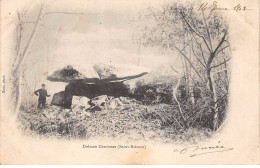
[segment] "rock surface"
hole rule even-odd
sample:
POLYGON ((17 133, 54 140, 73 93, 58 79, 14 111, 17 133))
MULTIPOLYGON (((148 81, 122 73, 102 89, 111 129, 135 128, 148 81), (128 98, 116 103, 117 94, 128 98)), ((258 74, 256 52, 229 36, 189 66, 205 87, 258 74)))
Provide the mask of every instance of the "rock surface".
POLYGON ((90 99, 92 99, 99 96, 105 95, 114 97, 118 97, 122 96, 127 97, 131 96, 130 92, 129 91, 129 87, 125 84, 122 82, 111 82, 107 83, 91 84, 87 84, 83 82, 77 81, 76 81, 69 83, 65 88, 64 107, 69 108, 71 107, 72 101, 72 97, 75 96, 84 96, 90 99))
POLYGON ((52 105, 56 105, 61 106, 63 105, 63 99, 65 95, 65 91, 60 91, 62 92, 55 93, 53 96, 51 103, 52 105))
POLYGON ((90 104, 94 106, 101 106, 105 104, 109 99, 110 98, 106 95, 103 95, 96 97, 90 100, 90 104))
POLYGON ((110 96, 104 95, 93 98, 89 102, 89 104, 92 106, 86 110, 88 110, 93 111, 91 112, 96 111, 109 110, 113 110, 119 107, 123 107, 125 104, 129 104, 130 102, 131 101, 124 97, 119 98, 115 98, 110 96), (121 101, 122 98, 125 101, 121 101))
MULTIPOLYGON (((98 111, 107 110, 111 110, 115 109, 120 106, 131 103, 129 99, 125 97, 116 98, 112 96, 102 95, 100 96, 95 97, 91 99, 90 99, 84 96, 72 96, 71 99, 71 106, 67 109, 71 109, 73 111, 83 110, 88 111, 88 110, 93 112, 98 111)), ((50 104, 55 105, 62 106, 62 107, 66 106, 66 101, 64 106, 64 99, 65 101, 64 97, 65 93, 63 92, 59 92, 61 93, 57 93, 53 96, 52 103, 50 104)))
MULTIPOLYGON (((128 76, 122 81, 118 77, 120 68, 114 68, 110 66, 98 65, 92 65, 93 73, 88 77, 95 77, 94 72, 97 74, 96 78, 85 78, 87 74, 83 75, 77 75, 77 72, 84 71, 78 67, 74 68, 72 67, 66 69, 66 73, 71 76, 76 78, 67 84, 65 88, 64 107, 66 108, 70 108, 72 103, 72 96, 84 96, 92 99, 99 96, 104 95, 115 97, 129 97, 141 101, 146 104, 152 104, 165 103, 169 104, 172 103, 172 88, 176 83, 176 79, 172 73, 169 68, 162 67, 152 71, 148 75, 141 74, 134 76, 128 76), (75 69, 80 70, 76 72, 75 69), (67 71, 70 70, 71 72, 67 71)), ((125 75, 129 75, 129 73, 124 73, 125 75)), ((63 80, 68 79, 66 78, 62 78, 63 80)), ((128 68, 128 71, 132 70, 128 68)))
POLYGON ((71 106, 73 110, 80 109, 87 109, 91 107, 90 103, 89 105, 89 100, 91 100, 86 97, 82 96, 73 96, 72 100, 72 104, 71 106))
POLYGON ((77 80, 84 80, 85 83, 96 83, 100 81, 114 81, 125 80, 129 78, 132 79, 142 76, 150 72, 150 70, 146 68, 139 67, 126 65, 122 65, 96 64, 89 64, 87 65, 68 65, 62 68, 55 70, 47 79, 51 81, 56 81, 69 82, 77 80))

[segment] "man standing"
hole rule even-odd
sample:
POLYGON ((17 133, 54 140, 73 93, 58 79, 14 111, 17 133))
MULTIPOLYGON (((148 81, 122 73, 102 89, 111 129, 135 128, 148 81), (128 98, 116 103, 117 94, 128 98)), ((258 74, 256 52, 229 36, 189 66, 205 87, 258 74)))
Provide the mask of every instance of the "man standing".
POLYGON ((44 84, 42 84, 42 88, 35 91, 34 93, 38 96, 39 96, 38 103, 38 108, 41 108, 42 105, 42 108, 45 108, 46 101, 46 97, 47 97, 51 96, 47 94, 47 90, 45 88, 46 85, 44 84))

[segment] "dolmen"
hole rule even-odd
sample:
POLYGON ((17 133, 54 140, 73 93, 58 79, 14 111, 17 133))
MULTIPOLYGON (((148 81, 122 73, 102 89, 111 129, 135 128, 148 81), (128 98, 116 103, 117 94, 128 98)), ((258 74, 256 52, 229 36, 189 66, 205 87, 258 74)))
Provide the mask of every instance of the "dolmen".
POLYGON ((65 88, 65 90, 54 94, 52 99, 51 104, 61 106, 67 108, 71 108, 72 104, 76 104, 74 102, 86 104, 90 103, 90 100, 94 98, 99 96, 104 95, 111 97, 135 97, 129 86, 126 82, 127 81, 141 77, 149 73, 150 69, 139 67, 126 65, 94 64, 90 64, 88 65, 68 65, 64 67, 56 69, 51 75, 47 77, 47 80, 54 82, 63 82, 68 83, 65 88))

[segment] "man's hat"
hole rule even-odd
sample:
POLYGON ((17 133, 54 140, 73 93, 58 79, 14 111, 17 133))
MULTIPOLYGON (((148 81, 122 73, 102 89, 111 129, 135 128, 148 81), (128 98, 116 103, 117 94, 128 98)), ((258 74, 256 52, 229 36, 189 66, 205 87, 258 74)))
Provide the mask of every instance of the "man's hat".
POLYGON ((42 86, 47 86, 44 84, 42 84, 42 86))

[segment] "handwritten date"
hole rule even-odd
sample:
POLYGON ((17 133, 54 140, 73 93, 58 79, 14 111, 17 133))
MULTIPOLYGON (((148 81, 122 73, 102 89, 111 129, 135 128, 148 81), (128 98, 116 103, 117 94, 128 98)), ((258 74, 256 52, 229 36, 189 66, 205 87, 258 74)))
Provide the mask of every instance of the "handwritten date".
POLYGON ((218 2, 216 1, 214 1, 212 5, 210 5, 207 3, 203 3, 199 6, 198 10, 204 11, 206 10, 210 10, 210 12, 212 12, 218 10, 223 10, 221 11, 228 10, 233 10, 237 12, 240 11, 244 10, 242 11, 249 10, 246 6, 242 6, 239 4, 238 4, 232 8, 231 9, 224 7, 219 7, 218 2))

